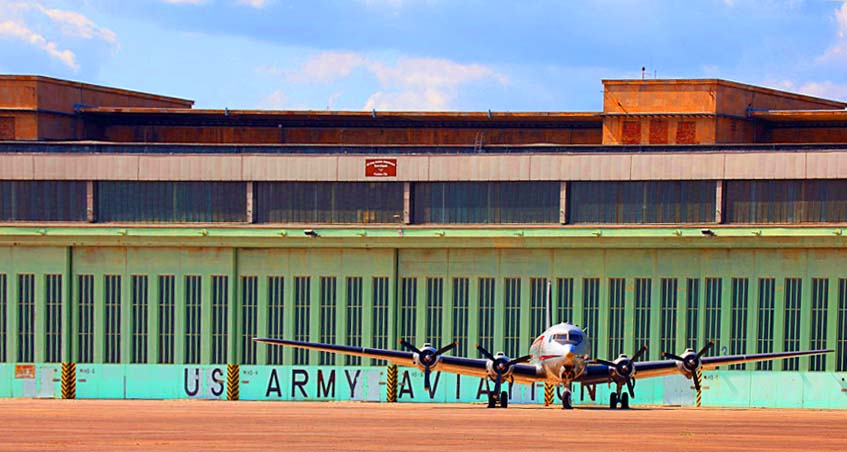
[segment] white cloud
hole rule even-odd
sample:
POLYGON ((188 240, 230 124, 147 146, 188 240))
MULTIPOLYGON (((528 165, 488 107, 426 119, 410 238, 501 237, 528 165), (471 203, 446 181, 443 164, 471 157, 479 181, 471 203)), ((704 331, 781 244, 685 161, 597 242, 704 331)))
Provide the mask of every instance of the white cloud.
MULTIPOLYGON (((452 103, 458 95, 460 86, 483 80, 493 80, 504 85, 508 83, 507 78, 497 73, 489 67, 478 64, 464 64, 444 59, 430 58, 402 58, 393 63, 387 63, 353 52, 322 52, 308 59, 295 71, 286 73, 286 80, 295 83, 330 83, 347 77, 357 70, 363 70, 374 76, 379 83, 380 88, 368 98, 363 107, 364 109, 393 110, 445 110, 450 108, 452 103)), ((273 68, 261 68, 264 73, 280 72, 273 68)))
POLYGON ((832 61, 838 61, 847 59, 847 0, 845 0, 834 10, 834 19, 837 26, 836 39, 835 43, 828 48, 824 53, 817 58, 817 63, 824 63, 832 61))
POLYGON ((63 34, 74 37, 79 37, 87 39, 98 38, 112 45, 118 45, 117 35, 112 31, 106 28, 99 26, 83 15, 75 12, 55 9, 49 9, 37 4, 35 6, 40 12, 48 17, 55 23, 61 26, 63 34))
POLYGON ((270 0, 238 0, 235 2, 239 5, 247 6, 258 9, 262 9, 272 2, 270 0))
POLYGON ((821 82, 809 82, 802 85, 797 88, 798 92, 809 95, 823 98, 843 100, 847 99, 847 85, 835 83, 831 81, 825 81, 821 82))
POLYGON ((276 90, 268 96, 263 99, 259 102, 259 106, 261 109, 274 110, 279 110, 284 109, 285 105, 287 105, 287 98, 285 94, 282 90, 276 90))
POLYGON ((33 31, 24 24, 10 20, 0 23, 0 36, 4 36, 10 38, 15 38, 29 43, 36 46, 51 56, 59 60, 74 71, 79 69, 75 54, 69 50, 61 50, 56 43, 33 31))

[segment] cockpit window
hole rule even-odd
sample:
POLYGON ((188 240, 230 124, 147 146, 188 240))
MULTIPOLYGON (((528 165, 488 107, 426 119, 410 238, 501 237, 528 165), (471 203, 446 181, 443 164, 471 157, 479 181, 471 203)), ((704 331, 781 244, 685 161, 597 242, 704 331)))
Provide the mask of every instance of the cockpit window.
POLYGON ((552 335, 551 340, 555 341, 560 344, 564 345, 568 344, 573 345, 579 345, 583 341, 583 337, 581 332, 575 331, 571 331, 567 333, 561 333, 552 335))

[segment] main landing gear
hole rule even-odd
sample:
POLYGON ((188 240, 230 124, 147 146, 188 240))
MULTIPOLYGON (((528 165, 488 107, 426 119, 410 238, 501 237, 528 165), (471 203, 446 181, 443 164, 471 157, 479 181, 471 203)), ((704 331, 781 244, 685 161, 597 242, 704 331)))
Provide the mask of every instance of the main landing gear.
POLYGON ((500 407, 501 408, 508 408, 508 391, 502 391, 499 396, 495 393, 491 392, 488 393, 488 408, 497 408, 498 402, 500 407))
POLYGON ((573 409, 572 390, 570 386, 566 385, 563 390, 561 396, 562 404, 562 408, 568 410, 573 409))
POLYGON ((630 409, 629 402, 629 393, 619 393, 621 392, 615 393, 614 392, 610 394, 610 401, 609 405, 610 409, 616 409, 619 402, 620 404, 620 409, 630 409))

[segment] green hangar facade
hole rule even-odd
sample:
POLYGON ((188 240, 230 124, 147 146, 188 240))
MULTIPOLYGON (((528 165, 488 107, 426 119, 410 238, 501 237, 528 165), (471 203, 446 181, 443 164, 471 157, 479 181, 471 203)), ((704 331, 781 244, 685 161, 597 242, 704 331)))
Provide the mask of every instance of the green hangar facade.
MULTIPOLYGON (((545 329, 548 301, 554 322, 573 322, 587 331, 595 358, 612 359, 648 343, 647 360, 716 342, 711 355, 827 348, 836 351, 826 355, 727 368, 707 374, 703 402, 710 406, 847 407, 847 145, 834 139, 847 121, 834 102, 719 81, 607 81, 607 97, 618 87, 629 88, 644 106, 648 96, 688 99, 700 88, 725 101, 713 110, 580 113, 568 114, 243 112, 196 110, 177 106, 128 106, 114 99, 61 112, 38 106, 7 108, 18 115, 0 151, 0 396, 106 398, 219 398, 302 400, 385 400, 386 363, 360 358, 256 345, 252 337, 273 337, 395 349, 399 339, 439 346, 457 340, 455 354, 476 357, 475 343, 515 358, 526 353, 533 339, 545 329), (720 91, 728 86, 783 98, 784 102, 735 114, 723 112, 734 98, 720 91), (32 111, 38 128, 60 136, 22 138, 23 115, 32 111), (307 137, 299 142, 255 142, 262 133, 307 137), (721 136, 725 127, 748 128, 747 143, 721 136), (533 142, 544 136, 600 142, 533 142), (446 143, 450 136, 474 136, 471 143, 446 143), (772 142, 788 135, 806 137, 804 142, 772 142), (645 142, 631 143, 636 123, 645 142), (195 138, 199 136, 242 136, 240 140, 195 138), (386 144, 403 130, 406 142, 386 144), (485 136, 516 142, 490 144, 485 136), (801 102, 830 102, 814 109, 801 102), (354 143, 331 142, 347 134, 354 143)), ((475 378, 438 374, 432 391, 424 391, 420 371, 400 368, 399 401, 479 401, 484 383, 475 378)), ((637 404, 692 404, 691 381, 675 376, 639 381, 637 404)), ((154 96, 35 77, 66 89, 148 100, 154 96)), ((513 402, 543 402, 543 387, 512 387, 513 402)))

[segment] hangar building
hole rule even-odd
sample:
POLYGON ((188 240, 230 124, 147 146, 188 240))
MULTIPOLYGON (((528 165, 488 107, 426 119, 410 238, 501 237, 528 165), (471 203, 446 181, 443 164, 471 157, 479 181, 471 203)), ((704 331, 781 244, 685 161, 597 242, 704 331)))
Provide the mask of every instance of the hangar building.
MULTIPOLYGON (((595 356, 609 360, 649 343, 648 360, 716 341, 712 353, 733 354, 830 347, 832 354, 720 370, 708 379, 703 403, 717 405, 847 407, 847 103, 720 80, 603 80, 603 112, 392 112, 199 110, 187 100, 37 76, 0 75, 0 382, 0 396, 56 396, 61 363, 75 363, 77 397, 223 397, 221 382, 227 364, 240 364, 241 398, 380 398, 380 362, 254 345, 256 335, 395 349, 399 337, 418 344, 460 342, 456 354, 476 357, 475 343, 514 357, 525 354, 533 338, 545 328, 544 309, 549 297, 555 321, 569 321, 587 329, 595 356), (350 369, 363 370, 361 387, 352 384, 350 369), (331 397, 326 390, 335 371, 339 372, 331 397)), ((641 403, 670 403, 691 396, 686 379, 639 382, 641 403)), ((403 399, 475 400, 478 385, 445 375, 442 390, 428 396, 417 388, 403 399)))

